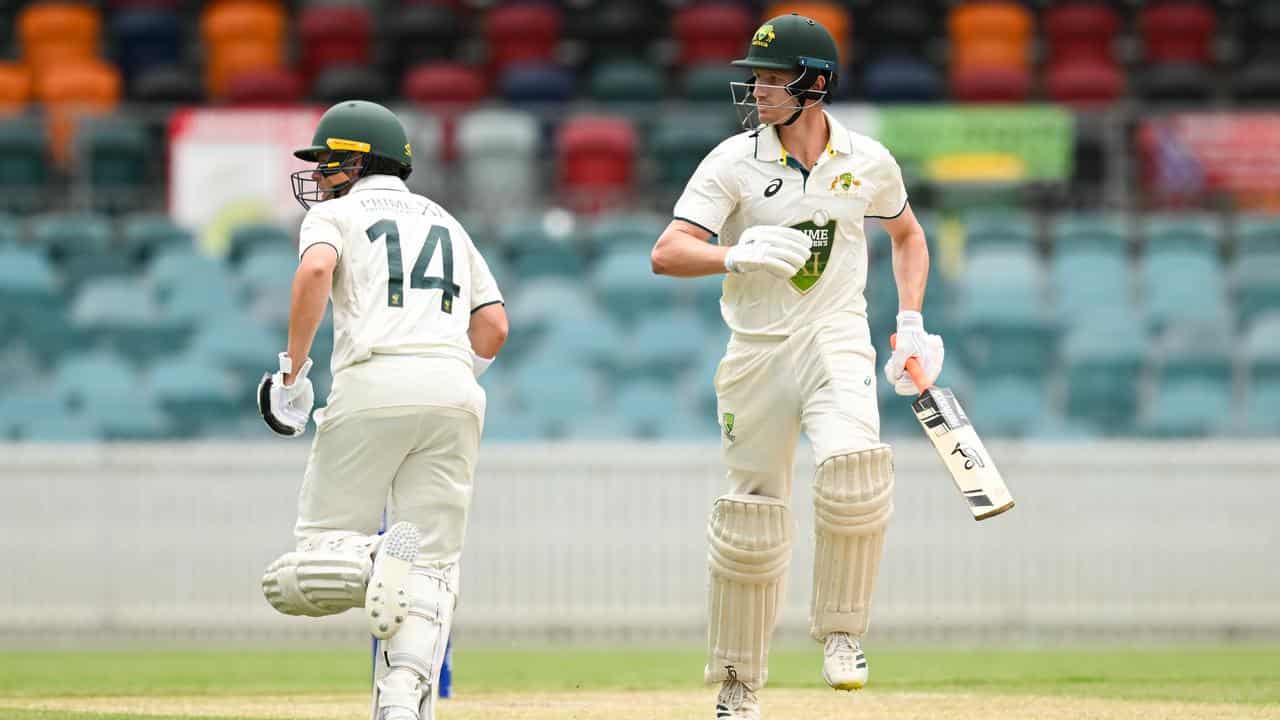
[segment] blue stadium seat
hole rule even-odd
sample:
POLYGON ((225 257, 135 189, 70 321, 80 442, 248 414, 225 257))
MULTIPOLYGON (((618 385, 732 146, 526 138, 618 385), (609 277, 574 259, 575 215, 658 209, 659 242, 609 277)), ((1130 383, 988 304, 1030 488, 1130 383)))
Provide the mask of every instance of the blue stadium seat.
POLYGON ((123 250, 136 262, 145 263, 163 252, 181 249, 193 249, 195 245, 194 233, 179 225, 167 215, 155 213, 140 213, 129 216, 123 221, 122 236, 123 250))
POLYGON ((879 103, 904 102, 935 102, 945 97, 945 84, 940 72, 927 62, 905 55, 895 55, 868 63, 864 78, 864 93, 868 101, 879 103))
POLYGON ((1265 313, 1280 309, 1280 282, 1276 282, 1280 275, 1280 254, 1251 257, 1248 262, 1238 263, 1232 274, 1231 283, 1235 294, 1238 317, 1247 322, 1265 313))
POLYGON ((982 429, 983 435, 1019 437, 1026 433, 1047 413, 1043 387, 1040 382, 1021 377, 994 378, 983 383, 979 391, 970 399, 965 408, 975 426, 982 429))
POLYGON ((158 405, 173 421, 172 435, 191 436, 212 423, 228 420, 252 410, 254 401, 251 388, 236 387, 222 368, 197 355, 187 354, 157 361, 148 371, 148 382, 158 405))
POLYGON ((614 399, 614 405, 618 414, 626 417, 631 437, 650 439, 659 437, 661 426, 682 413, 676 398, 675 388, 671 384, 652 380, 637 380, 618 387, 614 399))
POLYGON ((591 370, 557 353, 528 358, 514 373, 517 403, 521 411, 529 416, 539 435, 546 437, 560 437, 566 433, 569 422, 578 416, 592 414, 596 411, 595 378, 591 370))
POLYGON ((665 276, 655 276, 651 269, 650 253, 646 250, 619 249, 604 256, 597 264, 591 275, 591 284, 606 309, 613 315, 625 321, 630 321, 651 311, 668 309, 678 302, 681 293, 678 279, 665 276))
POLYGON ((1128 251, 1130 233, 1127 220, 1122 216, 1100 213, 1073 213, 1059 216, 1051 226, 1051 236, 1055 253, 1087 246, 1124 253, 1128 251))
POLYGON ((1145 231, 1146 245, 1145 252, 1149 256, 1166 252, 1194 253, 1217 259, 1221 246, 1222 229, 1218 218, 1203 214, 1169 214, 1147 216, 1145 231))
POLYGON ((1096 249, 1080 249, 1073 252, 1054 255, 1051 264, 1051 276, 1058 321, 1068 327, 1087 320, 1096 313, 1105 313, 1115 308, 1126 307, 1134 304, 1131 276, 1128 260, 1120 254, 1096 249))
POLYGON ((86 354, 68 356, 58 367, 53 376, 54 387, 53 392, 54 396, 74 407, 83 407, 90 404, 96 405, 128 397, 137 392, 137 375, 121 356, 108 352, 94 352, 86 354))
POLYGON ((190 322, 164 316, 146 287, 135 280, 123 278, 105 278, 100 280, 88 281, 76 298, 71 310, 71 325, 78 330, 83 340, 90 343, 104 344, 135 361, 142 361, 150 357, 170 351, 184 342, 190 329, 190 322))
POLYGON ((175 64, 180 60, 183 48, 183 35, 179 16, 170 10, 142 8, 115 12, 110 18, 110 31, 117 64, 127 78, 132 79, 150 68, 175 64))
POLYGON ((1162 383, 1158 391, 1153 396, 1153 402, 1140 421, 1140 430, 1147 436, 1162 438, 1181 437, 1202 437, 1221 432, 1229 428, 1232 409, 1232 396, 1229 384, 1205 378, 1162 383))
POLYGON ((1280 256, 1280 216, 1243 216, 1237 222, 1235 253, 1238 262, 1256 257, 1280 256))
POLYGON ((1223 273, 1216 259, 1196 251, 1170 251, 1153 254, 1146 258, 1142 266, 1143 292, 1148 324, 1157 331, 1176 323, 1190 323, 1205 324, 1214 323, 1231 324, 1223 273))
POLYGON ((576 89, 572 74, 560 66, 548 64, 526 64, 522 63, 507 67, 498 79, 499 93, 506 102, 516 104, 565 102, 572 99, 576 89))
POLYGON ((671 378, 692 367, 697 357, 703 350, 708 332, 705 324, 691 311, 677 311, 649 314, 639 320, 629 340, 625 374, 630 377, 657 378, 671 378))
MULTIPOLYGON (((189 347, 190 352, 234 373, 232 380, 239 387, 249 387, 258 380, 265 370, 274 370, 277 354, 286 342, 285 338, 250 318, 236 315, 223 315, 215 318, 198 329, 189 347)), ((321 356, 313 347, 312 357, 319 365, 321 356)))
POLYGON ((1006 246, 1026 248, 1034 248, 1036 240, 1036 229, 1032 216, 1026 212, 1002 210, 976 210, 964 214, 965 244, 967 250, 974 251, 991 247, 1006 246))
POLYGON ((1124 432, 1132 427, 1137 409, 1139 383, 1148 342, 1145 325, 1139 317, 1121 305, 1109 312, 1086 313, 1067 335, 1062 346, 1066 385, 1066 414, 1070 419, 1083 420, 1112 432, 1124 432))

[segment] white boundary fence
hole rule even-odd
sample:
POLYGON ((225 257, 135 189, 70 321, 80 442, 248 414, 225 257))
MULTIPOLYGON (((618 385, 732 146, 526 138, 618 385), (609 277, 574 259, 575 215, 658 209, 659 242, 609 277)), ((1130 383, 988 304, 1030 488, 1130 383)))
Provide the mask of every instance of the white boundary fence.
MULTIPOLYGON (((873 616, 873 633, 883 638, 930 643, 950 638, 1079 640, 1118 637, 1249 639, 1280 637, 1280 448, 1258 444, 1182 444, 998 445, 992 448, 1020 504, 1009 515, 973 523, 930 446, 912 443, 896 446, 897 495, 873 616)), ((277 643, 360 637, 357 616, 308 620, 275 615, 259 594, 258 577, 269 560, 290 547, 294 508, 307 442, 236 445, 50 446, 0 445, 0 643, 23 644, 58 636, 69 641, 172 640, 277 643)), ((496 446, 484 447, 464 559, 458 635, 471 641, 697 642, 704 631, 705 514, 723 484, 717 448, 654 445, 496 446)), ((793 506, 799 528, 783 635, 803 636, 813 547, 808 459, 797 470, 793 506)))

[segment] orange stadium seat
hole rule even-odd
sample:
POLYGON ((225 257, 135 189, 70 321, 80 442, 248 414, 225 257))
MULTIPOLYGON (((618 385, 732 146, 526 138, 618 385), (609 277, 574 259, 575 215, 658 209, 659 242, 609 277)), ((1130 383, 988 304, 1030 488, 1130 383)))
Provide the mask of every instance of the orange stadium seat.
POLYGON ((570 118, 561 124, 557 140, 560 184, 572 205, 581 210, 596 210, 623 195, 633 182, 637 141, 636 133, 630 122, 623 118, 587 115, 570 118))
POLYGON ((75 59, 95 58, 98 54, 101 31, 101 18, 99 12, 90 4, 73 2, 37 2, 23 7, 17 18, 18 38, 21 44, 24 62, 38 71, 52 62, 63 62, 75 59))
POLYGON ((308 80, 312 80, 324 70, 332 66, 347 65, 364 66, 372 61, 371 46, 372 18, 367 9, 357 6, 344 6, 314 5, 304 8, 298 19, 299 46, 301 53, 301 71, 308 80))
POLYGON ((952 47, 951 63, 953 69, 978 67, 985 68, 1006 68, 1027 69, 1030 61, 1030 47, 998 38, 975 38, 971 41, 952 47))
POLYGON ((677 63, 684 68, 704 62, 723 62, 742 57, 746 54, 750 35, 756 28, 756 19, 746 8, 734 3, 709 3, 683 7, 676 11, 673 22, 673 32, 678 46, 677 63))
POLYGON ((1146 60, 1154 62, 1189 62, 1208 65, 1211 61, 1211 45, 1216 26, 1216 18, 1211 7, 1193 0, 1178 0, 1171 2, 1162 2, 1149 5, 1141 10, 1138 24, 1146 50, 1146 60))
POLYGON ((1085 0, 1060 3, 1048 9, 1044 17, 1044 24, 1051 60, 1055 62, 1084 58, 1113 61, 1113 44, 1120 29, 1120 17, 1114 9, 1105 4, 1085 0))
POLYGON ((205 73, 206 91, 211 98, 218 99, 225 95, 230 78, 246 73, 276 69, 283 66, 282 57, 282 48, 276 43, 249 41, 220 46, 211 55, 206 65, 205 73))
POLYGON ((484 33, 487 44, 491 68, 496 73, 514 63, 541 62, 552 62, 561 39, 563 20, 560 10, 553 6, 530 3, 498 6, 489 11, 484 20, 484 33))
POLYGON ((999 38, 1012 43, 1029 45, 1033 30, 1033 19, 1029 9, 1015 2, 993 1, 972 2, 961 5, 952 10, 949 19, 949 29, 952 42, 966 43, 975 38, 999 38))
POLYGON ((19 113, 27 107, 32 95, 31 71, 24 65, 18 63, 8 62, 0 64, 0 114, 6 115, 19 113))
POLYGON ((796 1, 774 3, 766 8, 762 21, 785 14, 794 13, 813 19, 822 25, 831 33, 837 44, 841 64, 847 64, 850 57, 853 28, 853 22, 848 10, 835 3, 829 2, 800 0, 796 1))
POLYGON ((285 40, 286 18, 283 8, 276 3, 263 0, 222 0, 209 4, 202 13, 201 30, 206 52, 216 54, 224 47, 231 45, 250 44, 274 45, 282 51, 285 40))
POLYGON ((68 158, 76 124, 79 118, 106 114, 114 110, 121 100, 123 83, 119 71, 113 66, 98 60, 85 60, 57 64, 45 69, 36 79, 36 98, 45 104, 49 126, 52 154, 58 163, 65 163, 68 158))

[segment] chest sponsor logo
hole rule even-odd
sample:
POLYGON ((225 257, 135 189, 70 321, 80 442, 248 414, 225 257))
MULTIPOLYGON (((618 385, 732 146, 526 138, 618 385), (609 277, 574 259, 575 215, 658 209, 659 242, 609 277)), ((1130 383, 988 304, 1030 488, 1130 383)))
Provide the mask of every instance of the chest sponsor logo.
POLYGON ((770 182, 764 191, 764 197, 769 198, 778 193, 784 181, 780 178, 776 178, 770 182))
POLYGON ((811 239, 811 255, 804 265, 791 279, 792 284, 803 293, 812 288, 821 277, 829 261, 836 236, 837 222, 833 220, 819 226, 812 221, 791 226, 803 232, 811 239))
POLYGON ((860 187, 861 181, 853 176, 851 172, 844 172, 832 180, 829 188, 832 193, 836 195, 847 195, 854 191, 854 188, 860 187))

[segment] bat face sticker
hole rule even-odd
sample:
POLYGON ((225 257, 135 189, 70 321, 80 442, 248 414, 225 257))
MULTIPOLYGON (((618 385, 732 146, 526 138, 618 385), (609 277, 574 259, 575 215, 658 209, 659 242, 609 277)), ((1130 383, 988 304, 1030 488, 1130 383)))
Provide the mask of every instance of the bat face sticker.
POLYGON ((957 442, 950 455, 958 454, 965 458, 964 467, 967 470, 971 470, 975 467, 986 467, 979 453, 972 448, 966 447, 957 442))

